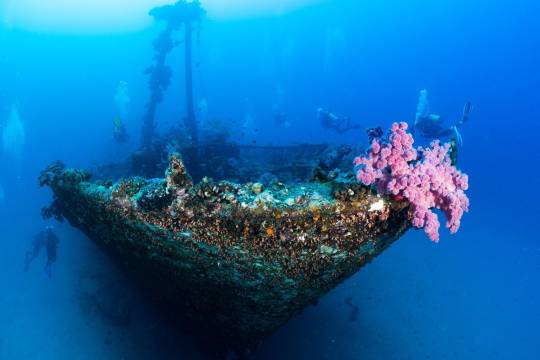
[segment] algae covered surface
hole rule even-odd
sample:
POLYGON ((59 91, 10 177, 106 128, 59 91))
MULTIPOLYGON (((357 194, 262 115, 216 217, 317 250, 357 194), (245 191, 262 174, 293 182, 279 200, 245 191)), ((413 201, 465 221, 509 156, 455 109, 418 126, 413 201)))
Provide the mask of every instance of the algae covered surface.
POLYGON ((368 188, 356 183, 341 182, 284 184, 277 183, 268 188, 258 183, 238 184, 225 181, 215 182, 205 177, 199 184, 193 184, 179 156, 172 155, 164 179, 127 178, 114 182, 100 180, 92 181, 89 173, 79 170, 67 169, 60 163, 53 164, 40 175, 40 183, 51 188, 54 194, 53 204, 44 210, 44 215, 67 220, 85 233, 150 290, 155 297, 173 312, 178 311, 209 326, 228 342, 242 344, 255 343, 269 334, 323 294, 354 273, 398 238, 409 226, 406 205, 378 197, 368 188))

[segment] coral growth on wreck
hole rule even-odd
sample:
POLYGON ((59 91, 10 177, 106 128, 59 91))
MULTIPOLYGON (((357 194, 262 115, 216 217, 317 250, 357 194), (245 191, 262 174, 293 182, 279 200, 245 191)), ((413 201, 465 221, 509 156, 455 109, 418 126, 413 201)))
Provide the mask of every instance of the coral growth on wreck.
POLYGON ((206 177, 199 182, 193 182, 179 154, 171 153, 164 178, 125 178, 118 181, 90 180, 87 172, 66 168, 60 163, 54 163, 41 173, 40 184, 53 189, 53 203, 43 215, 62 217, 83 231, 154 294, 158 296, 160 305, 170 311, 200 321, 217 333, 215 338, 223 339, 234 346, 247 346, 255 344, 311 303, 369 262, 399 238, 410 226, 407 203, 383 200, 369 188, 353 180, 349 182, 342 180, 286 184, 279 182, 241 184, 228 181, 216 182, 206 177))
POLYGON ((439 141, 433 141, 430 147, 426 148, 419 147, 415 150, 413 136, 407 132, 408 124, 403 122, 393 124, 387 141, 378 139, 374 139, 367 156, 356 157, 354 163, 357 167, 357 179, 366 185, 375 184, 379 193, 389 195, 397 200, 406 199, 411 205, 410 209, 413 227, 423 228, 432 241, 438 241, 440 224, 437 216, 431 209, 439 209, 443 211, 447 219, 446 227, 453 233, 457 232, 460 226, 462 215, 469 209, 469 200, 465 193, 468 188, 468 176, 462 173, 453 165, 449 154, 451 147, 449 143, 441 145, 439 141))

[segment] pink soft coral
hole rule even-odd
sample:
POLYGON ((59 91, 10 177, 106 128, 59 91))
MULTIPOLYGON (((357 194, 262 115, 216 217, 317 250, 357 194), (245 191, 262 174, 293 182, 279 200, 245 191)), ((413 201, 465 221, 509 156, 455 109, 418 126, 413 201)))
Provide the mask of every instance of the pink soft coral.
POLYGON ((451 147, 448 143, 441 146, 438 140, 431 142, 431 148, 413 147, 414 140, 411 134, 407 133, 408 123, 393 123, 390 135, 387 142, 374 139, 367 157, 357 157, 354 162, 358 168, 357 175, 358 180, 367 185, 375 184, 379 193, 390 195, 399 200, 406 199, 411 205, 411 219, 413 226, 424 229, 431 240, 437 242, 439 238, 439 230, 440 224, 436 214, 431 210, 434 208, 442 210, 445 214, 447 219, 446 227, 454 234, 459 228, 462 215, 468 211, 469 200, 464 191, 468 189, 468 177, 453 166, 448 153, 451 147))

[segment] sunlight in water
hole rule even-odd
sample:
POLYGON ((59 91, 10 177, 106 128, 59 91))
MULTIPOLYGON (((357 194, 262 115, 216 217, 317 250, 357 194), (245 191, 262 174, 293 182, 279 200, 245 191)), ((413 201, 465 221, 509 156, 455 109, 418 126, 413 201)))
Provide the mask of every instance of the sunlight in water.
MULTIPOLYGON (((0 0, 0 21, 4 27, 46 32, 91 33, 116 32, 126 32, 136 30, 144 27, 152 22, 147 12, 152 7, 175 2, 173 0, 15 0, 0 0)), ((208 12, 209 18, 225 19, 271 15, 275 15, 323 0, 202 0, 202 5, 208 12)))

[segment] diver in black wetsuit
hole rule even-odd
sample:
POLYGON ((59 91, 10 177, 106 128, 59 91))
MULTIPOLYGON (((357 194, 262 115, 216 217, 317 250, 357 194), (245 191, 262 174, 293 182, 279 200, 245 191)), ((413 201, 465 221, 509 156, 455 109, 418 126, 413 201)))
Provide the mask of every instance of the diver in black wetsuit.
POLYGON ((416 116, 416 117, 412 131, 413 134, 419 133, 423 137, 430 140, 437 139, 441 139, 447 137, 454 137, 461 146, 463 142, 459 129, 463 124, 469 120, 473 108, 471 102, 467 101, 464 106, 461 118, 453 125, 449 127, 445 127, 443 124, 443 118, 439 115, 431 113, 429 109, 429 104, 427 98, 427 90, 421 90, 416 116))
POLYGON ((319 120, 321 125, 324 129, 332 129, 336 131, 341 134, 346 132, 352 130, 360 129, 361 127, 357 125, 351 123, 351 119, 349 117, 345 117, 341 118, 330 112, 321 108, 317 110, 319 120))
POLYGON ((38 233, 34 238, 31 249, 26 252, 25 257, 25 272, 28 271, 30 265, 34 259, 38 257, 42 249, 42 248, 46 248, 47 260, 44 270, 50 279, 52 276, 51 265, 56 261, 57 257, 57 246, 59 242, 58 238, 54 232, 52 226, 47 226, 46 229, 38 233))
POLYGON ((120 118, 115 118, 113 121, 113 139, 118 143, 124 143, 128 141, 129 137, 125 126, 120 118))
POLYGON ((376 127, 366 129, 366 133, 369 139, 369 143, 371 144, 375 139, 380 139, 383 135, 384 134, 382 129, 380 125, 376 127))

